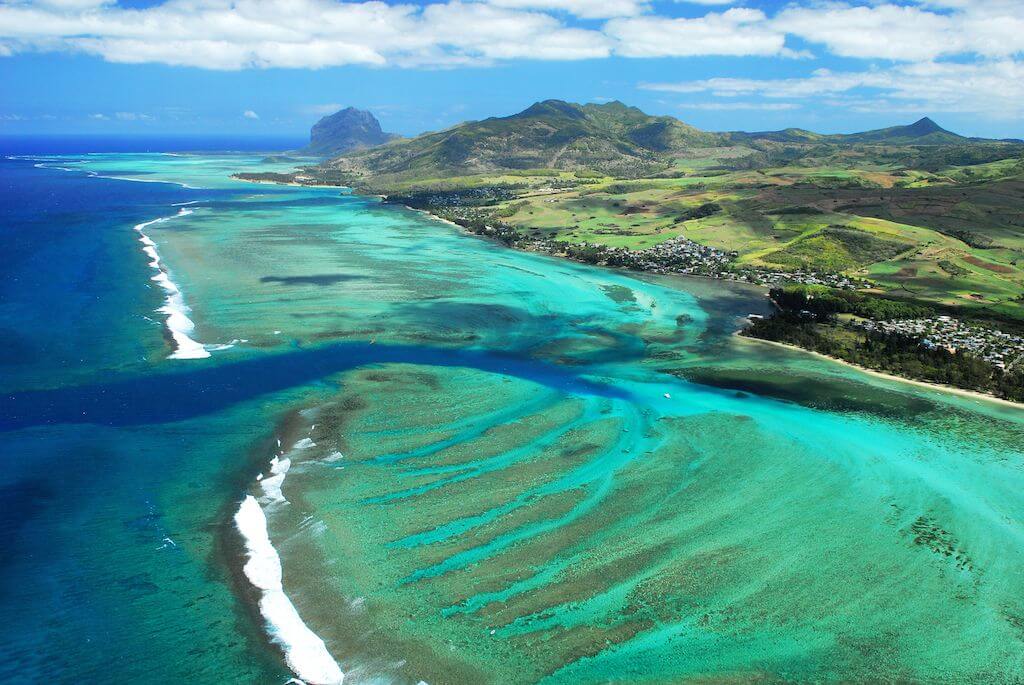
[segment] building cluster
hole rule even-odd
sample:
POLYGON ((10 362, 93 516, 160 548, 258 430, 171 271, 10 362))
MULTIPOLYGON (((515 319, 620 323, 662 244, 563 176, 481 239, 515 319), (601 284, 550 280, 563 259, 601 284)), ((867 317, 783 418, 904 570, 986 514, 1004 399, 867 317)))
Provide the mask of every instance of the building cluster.
POLYGON ((736 269, 729 266, 738 255, 734 252, 724 252, 678 236, 647 249, 634 251, 623 248, 605 248, 608 264, 659 273, 678 273, 708 276, 740 281, 766 286, 774 286, 793 283, 820 285, 847 290, 870 287, 867 281, 838 274, 798 270, 793 271, 769 270, 752 268, 736 269))
POLYGON ((622 266, 638 270, 659 273, 672 273, 695 274, 710 276, 720 276, 726 270, 734 255, 692 241, 680 236, 671 239, 642 250, 631 250, 626 248, 604 247, 603 252, 608 265, 622 266))
POLYGON ((1024 367, 1024 337, 1012 335, 998 330, 967 324, 947 315, 932 318, 879 321, 867 320, 859 323, 864 329, 918 339, 921 345, 928 348, 943 348, 951 352, 966 353, 982 359, 1003 370, 1024 367))
POLYGON ((679 236, 645 249, 637 250, 592 243, 571 243, 542 238, 529 237, 510 226, 489 224, 473 232, 496 238, 522 249, 568 257, 579 261, 627 268, 645 272, 696 275, 746 282, 769 287, 786 284, 813 284, 848 290, 871 287, 868 281, 837 274, 797 270, 793 271, 767 270, 750 267, 737 269, 731 265, 739 254, 716 249, 679 236))
POLYGON ((835 273, 825 273, 799 270, 791 271, 756 269, 748 269, 735 272, 732 277, 743 281, 771 287, 789 284, 821 285, 844 290, 853 290, 871 287, 871 283, 866 280, 835 273))
POLYGON ((455 190, 416 191, 405 194, 388 195, 387 200, 393 203, 401 204, 438 213, 466 208, 490 207, 498 203, 512 200, 517 197, 516 186, 487 185, 474 188, 463 188, 455 190))

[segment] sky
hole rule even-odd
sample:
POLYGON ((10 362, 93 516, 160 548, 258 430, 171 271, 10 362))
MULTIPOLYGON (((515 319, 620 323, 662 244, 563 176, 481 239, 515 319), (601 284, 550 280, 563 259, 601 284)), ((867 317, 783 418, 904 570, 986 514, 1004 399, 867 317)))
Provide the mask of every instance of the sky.
POLYGON ((769 130, 795 126, 822 132, 849 132, 912 122, 924 115, 961 134, 994 137, 1024 137, 1024 0, 449 0, 402 2, 341 0, 0 0, 0 134, 165 134, 304 135, 319 117, 348 105, 371 110, 389 132, 411 135, 468 120, 516 113, 539 99, 555 98, 578 102, 624 101, 652 114, 670 115, 707 130, 769 130))

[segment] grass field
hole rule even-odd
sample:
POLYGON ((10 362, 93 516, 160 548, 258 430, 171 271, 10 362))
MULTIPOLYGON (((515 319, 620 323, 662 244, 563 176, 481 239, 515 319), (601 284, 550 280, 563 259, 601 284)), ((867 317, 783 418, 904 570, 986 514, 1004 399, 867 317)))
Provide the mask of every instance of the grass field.
POLYGON ((720 150, 712 149, 678 160, 676 167, 661 177, 625 180, 594 174, 544 170, 422 180, 398 188, 471 189, 498 185, 512 188, 514 197, 493 208, 500 220, 526 235, 563 241, 642 249, 679 236, 737 255, 736 264, 770 269, 832 272, 865 277, 890 294, 974 308, 986 306, 1024 319, 1024 162, 1016 159, 947 168, 934 172, 871 163, 854 169, 837 166, 785 166, 753 170, 721 169, 720 150), (716 210, 693 219, 692 213, 712 203, 716 210))

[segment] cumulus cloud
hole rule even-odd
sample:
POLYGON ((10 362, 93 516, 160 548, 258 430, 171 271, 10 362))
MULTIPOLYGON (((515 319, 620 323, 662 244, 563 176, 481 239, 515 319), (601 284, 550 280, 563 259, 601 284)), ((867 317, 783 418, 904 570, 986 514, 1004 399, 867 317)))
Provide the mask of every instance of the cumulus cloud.
POLYGON ((247 119, 254 120, 258 120, 260 117, 255 111, 251 110, 245 110, 242 116, 247 119))
POLYGON ((490 4, 500 7, 522 9, 565 11, 584 19, 597 19, 613 17, 631 16, 639 14, 648 8, 647 4, 641 0, 490 0, 490 4))
POLYGON ((226 70, 253 68, 321 68, 344 65, 412 67, 455 67, 524 59, 573 60, 617 56, 637 58, 712 56, 811 57, 786 44, 796 39, 843 57, 904 62, 931 62, 954 57, 999 61, 1024 53, 1024 17, 1020 0, 876 0, 861 2, 805 0, 790 3, 771 14, 727 0, 676 0, 697 8, 699 16, 676 17, 660 12, 666 5, 650 0, 443 0, 422 4, 399 0, 169 0, 135 9, 109 0, 0 0, 0 57, 27 51, 74 51, 121 63, 153 63, 226 70))
POLYGON ((687 93, 707 93, 724 98, 759 96, 771 99, 842 97, 829 102, 836 106, 847 106, 876 111, 884 110, 976 113, 995 118, 1015 119, 1024 116, 1024 63, 1013 60, 1003 60, 973 63, 927 62, 899 65, 889 69, 879 69, 854 72, 837 72, 821 69, 806 78, 780 79, 752 79, 718 78, 670 83, 646 83, 639 86, 644 89, 664 92, 687 93))
POLYGON ((345 105, 338 103, 326 103, 320 104, 308 105, 300 108, 303 113, 308 114, 312 114, 325 115, 334 113, 345 108, 345 105))
POLYGON ((149 62, 227 70, 247 68, 318 68, 341 65, 447 66, 484 63, 499 59, 576 59, 609 55, 608 40, 598 31, 570 27, 552 14, 459 0, 422 6, 374 1, 345 3, 332 0, 170 0, 141 10, 109 5, 86 7, 52 6, 24 3, 0 3, 0 41, 15 50, 72 50, 97 55, 111 62, 130 63, 149 62))
POLYGON ((616 41, 616 53, 628 57, 649 57, 713 55, 758 55, 767 56, 780 54, 785 48, 785 36, 767 24, 765 14, 758 10, 735 8, 721 13, 710 13, 700 18, 670 18, 649 16, 612 20, 605 27, 606 33, 616 41))
POLYGON ((905 61, 933 60, 940 57, 968 53, 989 57, 1006 57, 1024 51, 1024 8, 1019 1, 987 0, 940 0, 936 2, 922 2, 923 7, 886 4, 871 6, 854 6, 842 4, 788 8, 775 17, 772 24, 779 30, 825 46, 834 54, 853 58, 880 58, 905 61), (954 11, 935 11, 931 8, 954 11))
POLYGON ((784 111, 798 109, 802 106, 796 103, 749 102, 699 102, 695 103, 684 103, 677 106, 681 109, 715 111, 748 110, 775 111, 784 111))

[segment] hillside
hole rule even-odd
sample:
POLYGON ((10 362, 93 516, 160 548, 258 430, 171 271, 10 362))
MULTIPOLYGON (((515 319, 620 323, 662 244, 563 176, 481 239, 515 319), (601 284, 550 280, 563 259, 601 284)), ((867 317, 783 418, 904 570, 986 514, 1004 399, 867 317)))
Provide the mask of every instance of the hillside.
POLYGON ((721 135, 701 131, 670 117, 655 117, 618 102, 582 105, 547 99, 517 114, 461 124, 452 128, 332 160, 327 166, 363 177, 420 178, 439 178, 455 173, 466 174, 542 168, 572 170, 584 169, 626 177, 637 177, 668 168, 673 153, 692 147, 720 145, 721 135))
POLYGON ((302 151, 307 154, 328 157, 376 146, 394 140, 397 136, 383 131, 379 122, 370 112, 349 107, 322 118, 311 128, 310 144, 302 151))
POLYGON ((556 170, 599 174, 627 179, 678 174, 696 164, 705 168, 752 169, 785 165, 850 167, 895 166, 933 171, 953 165, 988 163, 1020 154, 1013 141, 1000 141, 965 137, 945 130, 927 116, 911 124, 849 134, 821 134, 795 127, 777 131, 715 133, 701 130, 668 116, 653 116, 619 102, 580 105, 555 99, 536 103, 514 115, 469 122, 369 149, 364 144, 327 162, 322 170, 326 177, 343 179, 350 184, 379 191, 410 184, 426 185, 456 176, 496 175, 534 170, 556 170))
POLYGON ((670 117, 655 117, 618 102, 581 105, 548 99, 511 116, 477 121, 347 154, 291 174, 267 172, 236 175, 248 180, 346 186, 383 196, 384 201, 422 210, 507 245, 590 263, 658 273, 696 274, 772 286, 799 287, 856 298, 857 310, 841 309, 844 319, 806 321, 801 307, 757 324, 757 336, 796 344, 891 373, 1021 397, 1024 378, 1004 387, 994 364, 1007 360, 1005 348, 970 360, 967 367, 981 369, 982 383, 958 377, 965 367, 914 345, 881 349, 873 331, 891 318, 920 319, 951 325, 972 350, 988 350, 989 330, 1024 332, 1024 143, 973 138, 952 133, 926 117, 913 123, 850 134, 821 134, 797 128, 757 132, 707 133, 670 117))
POLYGON ((746 132, 738 131, 726 134, 731 141, 769 141, 783 143, 803 143, 845 145, 867 144, 872 145, 955 145, 970 142, 981 142, 981 139, 971 139, 945 130, 927 116, 909 125, 896 126, 850 134, 821 134, 798 128, 790 128, 779 131, 746 132))
POLYGON ((894 145, 934 145, 961 144, 967 141, 967 138, 945 130, 927 116, 909 125, 897 126, 853 134, 832 136, 841 142, 852 143, 876 143, 894 145))
POLYGON ((386 196, 390 201, 420 208, 505 242, 591 261, 635 265, 661 250, 689 260, 698 272, 726 268, 756 282, 824 282, 871 288, 888 296, 1024 319, 1024 227, 1024 145, 1015 142, 970 138, 946 130, 927 117, 913 123, 851 134, 821 134, 793 127, 780 131, 715 133, 702 131, 670 117, 656 117, 618 102, 583 105, 548 99, 511 116, 485 119, 339 156, 294 177, 307 184, 347 185, 386 196))

